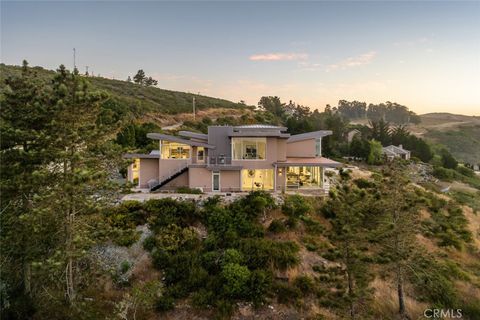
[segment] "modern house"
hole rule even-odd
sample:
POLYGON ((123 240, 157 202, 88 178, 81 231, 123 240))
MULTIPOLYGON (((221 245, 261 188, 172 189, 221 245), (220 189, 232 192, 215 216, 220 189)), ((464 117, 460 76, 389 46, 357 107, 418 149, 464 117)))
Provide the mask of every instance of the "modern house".
POLYGON ((410 151, 403 149, 402 145, 397 146, 391 145, 390 146, 384 147, 382 149, 382 153, 385 155, 388 160, 392 160, 395 158, 399 158, 407 160, 411 159, 410 158, 410 151))
POLYGON ((266 125, 244 125, 240 126, 209 126, 207 135, 186 131, 180 131, 178 136, 155 133, 150 133, 146 136, 159 141, 159 149, 148 154, 125 154, 125 158, 134 159, 128 170, 128 180, 137 184, 139 188, 147 188, 152 191, 161 190, 174 190, 179 187, 199 188, 205 192, 227 192, 261 190, 281 191, 288 190, 313 189, 324 190, 326 186, 325 168, 340 166, 338 162, 322 157, 322 138, 333 133, 329 131, 318 131, 294 135, 289 134, 286 127, 266 125))

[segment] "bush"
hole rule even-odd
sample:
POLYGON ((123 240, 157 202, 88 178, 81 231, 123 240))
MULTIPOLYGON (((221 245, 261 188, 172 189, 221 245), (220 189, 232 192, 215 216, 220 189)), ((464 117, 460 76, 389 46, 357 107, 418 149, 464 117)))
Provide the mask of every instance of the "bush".
POLYGON ((197 188, 182 187, 178 187, 176 190, 177 193, 186 194, 203 194, 202 190, 201 190, 197 188))
POLYGON ((372 188, 376 187, 376 185, 374 182, 370 182, 369 180, 363 178, 359 178, 352 181, 357 185, 357 187, 361 189, 372 188))
POLYGON ((310 277, 306 276, 299 276, 294 279, 293 284, 296 288, 297 288, 305 295, 313 292, 314 288, 314 282, 310 277))
POLYGON ((282 212, 287 215, 291 217, 297 218, 310 212, 312 209, 311 205, 307 202, 305 198, 299 195, 289 195, 291 196, 287 196, 282 207, 282 212))
POLYGON ((161 296, 157 301, 155 306, 157 311, 162 312, 163 312, 175 309, 174 308, 174 298, 173 298, 170 296, 161 296))
POLYGON ((287 283, 277 281, 274 286, 274 290, 277 296, 277 299, 279 303, 284 304, 288 304, 297 303, 298 301, 302 295, 302 293, 300 289, 287 283))
POLYGON ((272 276, 269 272, 262 270, 254 270, 251 274, 248 285, 248 295, 249 299, 253 302, 254 306, 258 307, 265 302, 265 297, 269 292, 271 288, 272 282, 272 276))
POLYGON ((459 173, 467 177, 475 177, 475 172, 473 170, 462 165, 463 166, 458 166, 456 169, 459 173))
POLYGON ((286 228, 284 222, 280 219, 274 219, 270 224, 267 230, 273 233, 278 233, 285 232, 286 230, 286 228))
POLYGON ((245 295, 248 291, 247 285, 250 278, 250 270, 245 266, 240 265, 236 263, 227 263, 223 268, 221 274, 225 282, 224 283, 223 290, 228 296, 235 297, 240 297, 245 295))
POLYGON ((171 224, 176 224, 180 226, 185 227, 197 220, 198 218, 194 203, 183 201, 178 201, 168 198, 163 199, 152 199, 147 201, 143 207, 149 212, 150 216, 148 222, 153 229, 167 226, 171 224))

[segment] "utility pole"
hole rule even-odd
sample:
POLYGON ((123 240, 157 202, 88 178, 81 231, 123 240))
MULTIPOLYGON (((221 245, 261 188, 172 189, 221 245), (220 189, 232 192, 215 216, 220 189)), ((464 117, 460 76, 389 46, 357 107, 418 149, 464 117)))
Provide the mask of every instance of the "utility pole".
POLYGON ((73 66, 75 70, 76 67, 76 50, 77 49, 73 48, 73 66))
POLYGON ((195 111, 195 96, 193 96, 193 119, 195 122, 195 116, 196 118, 195 111))
POLYGON ((89 76, 88 70, 89 66, 86 66, 86 71, 85 75, 88 76, 89 76))

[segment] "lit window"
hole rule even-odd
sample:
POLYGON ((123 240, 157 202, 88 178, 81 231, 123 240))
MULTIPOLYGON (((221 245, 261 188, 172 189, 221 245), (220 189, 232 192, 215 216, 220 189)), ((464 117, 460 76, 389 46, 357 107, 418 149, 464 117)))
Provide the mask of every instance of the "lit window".
POLYGON ((233 160, 262 160, 266 159, 266 138, 233 138, 232 142, 233 160))
POLYGON ((205 160, 205 152, 204 147, 198 147, 197 150, 197 161, 202 162, 205 160))
POLYGON ((186 159, 190 158, 190 152, 191 148, 189 145, 173 142, 166 141, 162 141, 161 144, 161 158, 164 159, 186 159))

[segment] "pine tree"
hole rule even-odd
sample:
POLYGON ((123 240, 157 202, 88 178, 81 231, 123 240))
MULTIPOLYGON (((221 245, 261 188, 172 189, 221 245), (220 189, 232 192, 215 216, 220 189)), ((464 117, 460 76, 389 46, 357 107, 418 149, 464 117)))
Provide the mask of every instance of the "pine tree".
POLYGON ((366 245, 366 238, 365 236, 368 232, 364 223, 365 217, 372 202, 367 193, 359 189, 349 180, 348 176, 343 176, 341 183, 331 194, 331 198, 326 205, 334 216, 332 220, 333 230, 332 238, 335 244, 340 251, 342 256, 342 261, 345 268, 345 275, 347 286, 349 313, 351 319, 356 319, 360 316, 359 305, 370 297, 370 290, 367 288, 371 279, 366 263, 362 261, 362 252, 361 248, 366 245))
POLYGON ((64 253, 59 261, 64 263, 66 295, 70 302, 74 302, 76 298, 79 269, 77 262, 93 239, 89 233, 85 230, 89 216, 95 213, 101 205, 102 193, 109 188, 108 175, 111 171, 109 160, 110 153, 105 144, 106 135, 105 128, 98 125, 97 121, 100 111, 100 102, 107 97, 103 94, 90 91, 88 84, 84 78, 80 77, 77 71, 71 73, 62 65, 58 70, 53 82, 53 91, 51 101, 54 107, 49 135, 56 138, 49 151, 55 158, 55 162, 51 168, 51 173, 54 184, 49 195, 44 200, 44 210, 58 211, 63 213, 65 227, 63 231, 64 253))
MULTIPOLYGON (((28 67, 28 63, 24 59, 21 75, 17 77, 11 77, 5 80, 6 88, 3 93, 0 128, 1 142, 1 217, 0 222, 1 234, 0 249, 2 253, 1 282, 10 288, 17 299, 28 304, 28 300, 22 299, 21 296, 31 297, 36 284, 32 279, 32 263, 50 249, 44 231, 56 222, 46 217, 41 213, 36 214, 34 209, 35 201, 38 191, 45 186, 45 180, 41 172, 42 168, 52 160, 52 156, 47 150, 51 143, 47 130, 51 108, 48 103, 49 99, 48 92, 34 73, 28 67)), ((19 306, 23 313, 29 310, 29 306, 19 306)))
POLYGON ((384 178, 381 185, 381 200, 378 204, 383 213, 379 217, 377 232, 382 255, 389 257, 390 262, 387 266, 388 270, 392 272, 396 287, 399 307, 399 314, 402 319, 408 319, 405 303, 405 284, 413 268, 415 255, 419 249, 419 245, 416 240, 416 234, 418 230, 419 223, 416 202, 409 196, 411 192, 408 185, 409 181, 405 177, 404 169, 400 163, 394 162, 388 166, 384 173, 384 178))
POLYGON ((141 68, 137 73, 133 78, 133 79, 136 84, 143 85, 145 81, 146 78, 145 73, 141 68))

